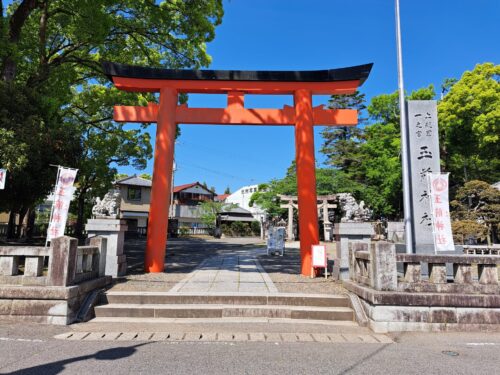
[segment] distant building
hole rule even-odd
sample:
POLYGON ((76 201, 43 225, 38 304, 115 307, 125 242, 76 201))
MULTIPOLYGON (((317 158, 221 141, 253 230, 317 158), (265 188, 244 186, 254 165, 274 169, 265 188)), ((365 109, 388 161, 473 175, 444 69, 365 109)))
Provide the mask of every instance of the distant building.
POLYGON ((150 205, 151 186, 152 184, 151 180, 146 179, 134 175, 115 181, 115 188, 120 191, 121 200, 120 201, 120 213, 119 217, 126 220, 129 231, 135 231, 139 228, 147 228, 150 205))
MULTIPOLYGON (((115 182, 115 188, 119 190, 121 198, 120 205, 120 218, 125 219, 130 232, 139 231, 141 234, 145 234, 145 230, 148 224, 148 219, 150 207, 151 191, 152 181, 134 175, 115 182)), ((178 223, 178 227, 188 228, 194 234, 204 232, 204 226, 201 221, 201 211, 199 205, 201 202, 214 200, 216 194, 208 189, 198 182, 173 187, 173 199, 170 211, 164 213, 172 219, 176 219, 178 223)))
POLYGON ((198 228, 204 230, 204 226, 201 221, 201 217, 202 213, 199 204, 205 201, 214 201, 216 194, 208 189, 198 182, 193 183, 187 184, 174 187, 173 192, 173 196, 172 217, 178 220, 178 224, 179 228, 191 228, 193 233, 196 234, 198 228))
POLYGON ((250 207, 249 203, 251 197, 254 193, 258 191, 258 185, 250 185, 248 186, 243 186, 233 193, 226 197, 224 201, 227 203, 231 203, 236 204, 241 208, 250 212, 255 220, 260 222, 265 220, 266 214, 264 210, 260 207, 256 205, 250 207))

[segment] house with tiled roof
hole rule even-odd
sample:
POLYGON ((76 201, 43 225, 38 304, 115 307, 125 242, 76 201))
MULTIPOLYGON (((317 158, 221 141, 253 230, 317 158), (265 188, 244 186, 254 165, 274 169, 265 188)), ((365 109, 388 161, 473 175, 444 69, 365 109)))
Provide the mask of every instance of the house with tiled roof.
POLYGON ((129 231, 134 231, 141 230, 145 233, 145 228, 147 227, 150 205, 150 197, 152 181, 135 175, 120 179, 114 182, 115 189, 120 190, 120 212, 119 217, 126 220, 128 225, 129 231))
MULTIPOLYGON (((115 188, 120 191, 121 200, 120 205, 120 218, 125 219, 130 232, 138 232, 145 235, 148 222, 152 181, 147 179, 134 175, 115 181, 115 188)), ((216 194, 198 182, 185 184, 174 187, 172 192, 173 196, 172 204, 169 212, 164 213, 176 222, 175 228, 179 227, 188 228, 191 234, 201 234, 205 233, 204 227, 200 219, 201 215, 199 204, 204 201, 210 200, 214 200, 216 194)), ((169 229, 169 231, 173 229, 173 224, 169 229)))

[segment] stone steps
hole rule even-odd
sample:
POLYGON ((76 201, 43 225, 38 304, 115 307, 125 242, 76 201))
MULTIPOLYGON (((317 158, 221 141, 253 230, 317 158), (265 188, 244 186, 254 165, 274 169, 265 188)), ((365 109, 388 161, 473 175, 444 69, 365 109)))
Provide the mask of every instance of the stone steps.
POLYGON ((316 295, 286 294, 252 295, 219 293, 203 294, 182 294, 147 292, 108 292, 105 297, 108 304, 95 307, 96 319, 111 318, 133 318, 156 319, 168 318, 173 319, 223 319, 232 318, 247 319, 256 318, 327 321, 341 321, 354 322, 354 313, 350 306, 348 297, 343 295, 335 296, 316 295))
POLYGON ((238 293, 237 294, 227 293, 209 293, 201 294, 179 293, 143 292, 109 292, 105 294, 105 301, 110 304, 215 304, 263 305, 279 305, 302 306, 335 307, 350 307, 348 296, 342 295, 338 295, 330 296, 326 295, 290 294, 266 294, 262 295, 238 293))

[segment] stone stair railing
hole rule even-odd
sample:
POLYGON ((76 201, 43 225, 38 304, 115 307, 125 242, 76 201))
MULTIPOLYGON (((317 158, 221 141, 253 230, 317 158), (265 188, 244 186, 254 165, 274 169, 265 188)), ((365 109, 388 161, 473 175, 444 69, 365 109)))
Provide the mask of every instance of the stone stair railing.
POLYGON ((444 255, 410 254, 396 254, 394 244, 386 242, 375 242, 370 245, 360 241, 353 241, 350 246, 349 253, 349 265, 350 279, 356 283, 368 286, 378 291, 389 291, 423 293, 455 293, 478 294, 495 294, 499 293, 498 267, 500 263, 500 255, 444 255), (424 268, 428 270, 424 277, 422 272, 424 268), (398 267, 403 273, 398 274, 398 267), (453 272, 446 272, 449 268, 453 272))
POLYGON ((90 246, 78 246, 77 239, 64 236, 51 240, 51 247, 5 246, 0 246, 0 285, 47 286, 69 286, 104 276, 106 256, 106 239, 101 237, 95 237, 90 240, 90 246), (46 270, 43 265, 47 264, 46 270), (19 268, 23 269, 22 274, 19 268), (48 257, 48 262, 44 259, 48 257))

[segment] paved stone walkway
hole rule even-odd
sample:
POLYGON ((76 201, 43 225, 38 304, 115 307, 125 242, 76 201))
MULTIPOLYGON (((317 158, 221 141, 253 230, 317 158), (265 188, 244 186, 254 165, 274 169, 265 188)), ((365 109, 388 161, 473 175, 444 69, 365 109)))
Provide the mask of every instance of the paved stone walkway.
POLYGON ((188 293, 216 293, 220 292, 233 293, 278 293, 277 289, 268 275, 257 260, 257 255, 266 252, 262 249, 253 249, 255 250, 237 251, 217 255, 209 258, 204 261, 183 280, 175 285, 169 292, 188 293))

